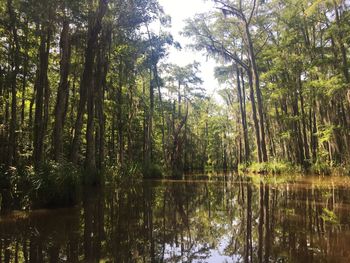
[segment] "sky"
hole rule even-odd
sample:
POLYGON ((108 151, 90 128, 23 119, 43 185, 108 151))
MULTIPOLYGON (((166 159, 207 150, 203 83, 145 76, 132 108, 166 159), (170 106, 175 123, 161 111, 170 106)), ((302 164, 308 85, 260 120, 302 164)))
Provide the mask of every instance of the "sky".
POLYGON ((194 16, 195 14, 209 11, 212 7, 212 1, 194 0, 159 0, 159 2, 163 7, 166 14, 171 16, 172 20, 172 26, 170 29, 175 41, 179 42, 183 48, 181 51, 174 48, 170 49, 169 55, 167 62, 179 65, 180 66, 184 66, 195 61, 199 62, 201 65, 200 70, 202 71, 200 76, 204 82, 203 85, 209 96, 214 96, 214 98, 218 99, 215 92, 219 85, 214 76, 214 68, 216 64, 214 60, 209 58, 202 52, 197 52, 185 47, 187 44, 191 43, 191 40, 179 34, 185 26, 185 20, 194 16))

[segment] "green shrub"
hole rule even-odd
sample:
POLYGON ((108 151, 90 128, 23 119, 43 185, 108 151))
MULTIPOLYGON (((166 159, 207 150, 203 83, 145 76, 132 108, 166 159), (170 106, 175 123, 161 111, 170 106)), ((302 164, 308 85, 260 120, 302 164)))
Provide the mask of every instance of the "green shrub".
POLYGON ((348 166, 345 166, 345 174, 349 176, 350 176, 350 165, 346 165, 348 166))
POLYGON ((104 172, 100 172, 96 170, 93 170, 93 171, 83 168, 81 172, 81 183, 85 186, 98 186, 104 183, 104 172))
POLYGON ((142 179, 142 174, 139 163, 127 163, 122 166, 114 166, 106 167, 104 170, 104 177, 106 181, 106 183, 117 183, 121 184, 126 181, 130 182, 133 181, 142 179))
POLYGON ((31 180, 32 184, 31 199, 34 207, 47 207, 66 206, 76 204, 81 183, 80 180, 81 174, 77 170, 71 163, 65 162, 59 164, 54 162, 50 162, 45 164, 36 172, 32 175, 31 180))
POLYGON ((311 168, 311 172, 318 175, 330 175, 332 172, 331 168, 328 163, 319 161, 318 161, 312 165, 311 168))
POLYGON ((248 167, 250 166, 246 163, 240 163, 242 164, 238 164, 238 172, 243 174, 247 172, 248 172, 248 167))
POLYGON ((30 182, 27 169, 29 167, 19 167, 21 168, 10 167, 6 169, 5 167, 0 167, 0 194, 2 200, 0 210, 15 209, 27 209, 30 205, 29 195, 29 191, 31 188, 31 182, 30 182))
POLYGON ((288 162, 270 161, 272 162, 257 163, 255 162, 249 165, 250 166, 244 165, 240 165, 239 168, 240 171, 245 171, 258 174, 277 174, 292 173, 296 173, 301 172, 301 168, 292 164, 288 162))
POLYGON ((332 169, 332 175, 341 176, 345 175, 346 176, 350 176, 350 166, 348 165, 344 165, 340 166, 334 167, 332 169))
POLYGON ((2 201, 0 210, 15 209, 27 209, 31 207, 50 207, 71 205, 76 203, 80 184, 80 174, 72 164, 62 161, 60 164, 52 162, 46 163, 36 172, 32 166, 17 167, 19 168, 11 167, 7 169, 3 168, 0 172, 0 193, 2 201))
POLYGON ((300 168, 299 170, 298 167, 288 162, 282 162, 272 161, 267 164, 267 169, 269 173, 275 174, 290 173, 294 172, 295 173, 300 172, 300 168))
POLYGON ((322 213, 320 217, 322 218, 325 223, 335 224, 339 224, 339 220, 335 213, 334 212, 327 209, 328 208, 323 208, 322 211, 322 213))
POLYGON ((144 178, 149 179, 159 179, 163 178, 163 173, 162 169, 159 165, 152 163, 148 163, 144 165, 143 164, 142 173, 144 178))
POLYGON ((268 171, 267 167, 268 169, 267 163, 259 163, 255 162, 253 163, 248 167, 248 171, 254 173, 262 174, 266 174, 268 171))

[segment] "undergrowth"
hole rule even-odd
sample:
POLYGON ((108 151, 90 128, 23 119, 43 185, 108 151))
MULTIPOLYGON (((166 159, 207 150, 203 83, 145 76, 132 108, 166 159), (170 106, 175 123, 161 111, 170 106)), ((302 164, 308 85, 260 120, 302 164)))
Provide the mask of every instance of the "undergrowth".
POLYGON ((0 182, 1 210, 16 209, 28 209, 42 207, 53 207, 73 205, 77 203, 81 184, 81 173, 71 163, 67 162, 55 163, 57 162, 49 162, 44 164, 38 169, 36 170, 31 166, 20 167, 16 168, 12 167, 5 169, 4 167, 0 168, 0 182))
POLYGON ((248 165, 246 164, 240 164, 238 167, 239 172, 242 173, 247 173, 266 174, 274 174, 297 173, 302 171, 300 167, 294 165, 288 162, 283 162, 271 161, 273 162, 268 162, 260 163, 254 162, 248 165))
POLYGON ((276 175, 285 174, 299 174, 304 173, 302 174, 327 175, 346 175, 350 176, 350 166, 345 164, 334 166, 331 165, 326 162, 317 161, 317 162, 307 167, 303 167, 300 165, 293 164, 289 162, 270 161, 272 162, 268 162, 260 163, 254 162, 250 164, 239 164, 238 169, 239 173, 269 174, 278 174, 276 175))

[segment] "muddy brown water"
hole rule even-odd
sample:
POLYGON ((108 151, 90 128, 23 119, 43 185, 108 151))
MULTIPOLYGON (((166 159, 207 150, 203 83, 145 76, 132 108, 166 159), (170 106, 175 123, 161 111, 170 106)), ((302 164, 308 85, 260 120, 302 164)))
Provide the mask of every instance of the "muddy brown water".
POLYGON ((103 189, 88 189, 82 202, 77 207, 52 210, 39 210, 28 212, 15 211, 0 217, 0 262, 214 262, 328 262, 341 263, 350 262, 350 177, 290 177, 284 180, 279 177, 262 180, 258 177, 228 176, 214 175, 210 177, 202 176, 189 176, 183 180, 144 181, 131 185, 107 186, 103 189))

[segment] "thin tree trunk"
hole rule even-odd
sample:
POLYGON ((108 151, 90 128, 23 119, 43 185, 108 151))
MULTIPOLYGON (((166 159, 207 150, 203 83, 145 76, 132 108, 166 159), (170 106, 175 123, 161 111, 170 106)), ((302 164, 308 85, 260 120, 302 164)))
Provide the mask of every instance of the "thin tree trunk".
POLYGON ((238 65, 236 65, 236 74, 237 82, 238 96, 240 108, 241 115, 241 119, 243 131, 244 145, 245 153, 245 157, 244 159, 246 164, 249 160, 250 153, 248 137, 248 132, 246 116, 245 108, 243 105, 242 91, 241 87, 240 74, 240 70, 238 67, 238 65))
POLYGON ((148 120, 148 134, 147 134, 149 146, 148 145, 148 150, 149 152, 147 154, 150 162, 154 161, 153 160, 153 125, 154 105, 154 97, 153 74, 152 65, 150 68, 150 74, 149 93, 150 107, 149 111, 148 120))
POLYGON ((123 111, 122 113, 123 106, 122 108, 123 100, 122 94, 123 78, 124 76, 123 71, 123 66, 122 62, 120 62, 119 67, 119 73, 118 75, 119 81, 117 89, 117 94, 116 98, 117 102, 117 112, 118 132, 118 141, 119 145, 118 154, 118 160, 120 165, 123 166, 124 162, 124 146, 123 121, 122 117, 123 111))

